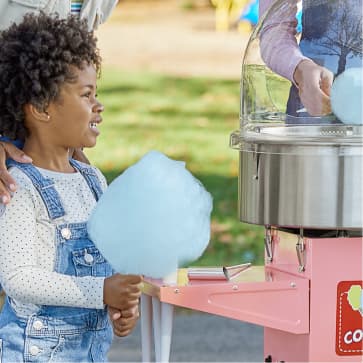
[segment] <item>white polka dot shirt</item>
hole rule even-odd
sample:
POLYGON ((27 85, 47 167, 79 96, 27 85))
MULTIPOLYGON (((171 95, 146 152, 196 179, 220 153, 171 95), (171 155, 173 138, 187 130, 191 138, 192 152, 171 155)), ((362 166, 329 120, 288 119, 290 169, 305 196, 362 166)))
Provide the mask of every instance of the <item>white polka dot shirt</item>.
MULTIPOLYGON (((103 309, 103 291, 104 277, 79 277, 66 275, 54 272, 54 268, 56 249, 54 222, 50 221, 46 208, 40 196, 28 177, 21 170, 11 167, 10 172, 17 182, 18 188, 14 194, 11 202, 3 210, 3 214, 0 218, 0 282, 7 295, 14 299, 17 305, 48 305, 92 308, 103 309)), ((78 223, 87 221, 96 202, 91 190, 82 175, 78 172, 71 174, 54 172, 38 168, 42 175, 53 180, 62 202, 65 213, 64 219, 57 223, 78 223)), ((102 183, 102 189, 107 188, 105 179, 98 169, 94 168, 102 183)))

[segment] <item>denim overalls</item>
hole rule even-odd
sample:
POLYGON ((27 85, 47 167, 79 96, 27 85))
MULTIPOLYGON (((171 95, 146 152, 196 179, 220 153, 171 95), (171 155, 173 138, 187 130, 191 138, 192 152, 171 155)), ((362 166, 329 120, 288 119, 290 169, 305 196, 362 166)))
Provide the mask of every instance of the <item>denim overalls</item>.
MULTIPOLYGON (((0 363, 17 362, 102 362, 107 361, 107 355, 113 335, 106 308, 100 310, 74 307, 23 305, 16 306, 13 300, 8 297, 0 316, 0 363)), ((30 179, 42 198, 49 216, 49 222, 55 225, 56 254, 54 271, 63 274, 75 276, 90 276, 105 277, 112 275, 112 269, 89 238, 87 234, 86 223, 65 223, 63 218, 65 214, 60 198, 52 180, 43 177, 35 167, 29 164, 22 164, 10 161, 9 166, 15 166, 21 169, 30 179)), ((71 165, 81 173, 97 201, 102 191, 99 181, 93 169, 84 166, 71 159, 71 165)))
MULTIPOLYGON (((345 69, 353 67, 362 67, 362 0, 302 0, 302 30, 301 39, 299 46, 303 55, 311 59, 316 63, 328 69, 336 76, 343 72, 345 69)), ((295 112, 304 108, 300 100, 298 93, 298 89, 293 85, 291 88, 287 108, 287 117, 286 122, 295 124, 318 123, 340 123, 340 121, 333 116, 324 117, 311 119, 311 116, 306 112, 295 112)))

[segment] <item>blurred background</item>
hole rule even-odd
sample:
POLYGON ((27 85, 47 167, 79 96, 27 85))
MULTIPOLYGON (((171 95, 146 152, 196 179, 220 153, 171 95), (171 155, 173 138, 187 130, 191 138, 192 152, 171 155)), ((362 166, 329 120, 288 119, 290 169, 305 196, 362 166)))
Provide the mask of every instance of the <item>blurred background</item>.
POLYGON ((229 148, 229 136, 232 131, 239 128, 240 78, 243 53, 256 20, 257 0, 124 0, 119 3, 110 20, 97 31, 103 63, 102 77, 99 83, 99 98, 105 106, 101 134, 96 148, 86 151, 91 162, 100 168, 110 182, 149 150, 159 150, 171 158, 185 161, 189 170, 201 181, 214 198, 214 209, 212 215, 212 233, 210 245, 201 258, 192 264, 202 266, 229 265, 247 262, 263 263, 263 228, 238 222, 237 201, 238 152, 229 148))

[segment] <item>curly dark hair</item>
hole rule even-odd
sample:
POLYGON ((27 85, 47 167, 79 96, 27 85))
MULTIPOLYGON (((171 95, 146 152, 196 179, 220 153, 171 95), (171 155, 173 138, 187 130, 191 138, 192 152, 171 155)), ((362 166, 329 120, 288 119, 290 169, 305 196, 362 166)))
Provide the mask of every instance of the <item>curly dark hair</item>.
POLYGON ((88 31, 86 21, 82 21, 72 15, 65 19, 61 19, 55 15, 51 16, 41 13, 37 15, 31 14, 26 15, 21 23, 11 25, 7 30, 0 32, 0 134, 14 140, 24 140, 28 133, 24 123, 24 116, 23 106, 28 103, 33 105, 39 110, 45 110, 49 103, 57 101, 62 83, 75 81, 75 76, 71 71, 71 65, 81 69, 87 64, 94 65, 99 75, 101 60, 93 32, 88 31))

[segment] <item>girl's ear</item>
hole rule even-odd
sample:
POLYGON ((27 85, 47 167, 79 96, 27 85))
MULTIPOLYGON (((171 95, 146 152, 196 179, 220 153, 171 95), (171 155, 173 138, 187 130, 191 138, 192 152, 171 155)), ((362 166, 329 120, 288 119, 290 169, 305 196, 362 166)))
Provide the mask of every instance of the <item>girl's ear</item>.
POLYGON ((33 104, 27 103, 29 104, 24 105, 24 111, 27 119, 31 119, 35 121, 45 122, 49 122, 50 118, 50 117, 49 113, 45 110, 40 110, 35 106, 33 104))

